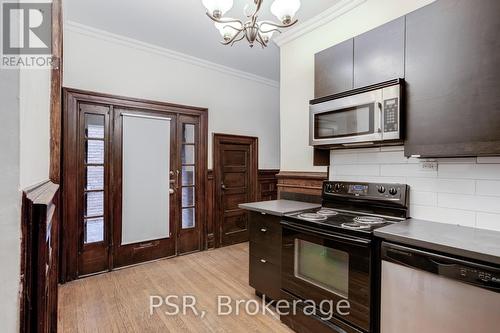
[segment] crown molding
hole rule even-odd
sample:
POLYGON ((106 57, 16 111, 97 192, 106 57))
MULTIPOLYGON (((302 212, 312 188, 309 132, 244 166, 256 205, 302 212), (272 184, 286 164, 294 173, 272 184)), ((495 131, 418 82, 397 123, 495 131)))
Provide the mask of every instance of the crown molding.
POLYGON ((196 57, 155 45, 121 35, 116 34, 103 30, 91 27, 74 21, 66 20, 64 23, 64 30, 74 32, 94 38, 129 47, 146 52, 148 52, 175 60, 187 63, 204 68, 216 71, 244 79, 267 85, 272 87, 279 88, 279 82, 274 80, 226 66, 222 65, 196 57))
POLYGON ((280 47, 285 44, 290 42, 311 31, 325 24, 330 22, 355 8, 368 0, 339 0, 336 4, 319 14, 295 27, 290 28, 278 36, 273 37, 273 41, 280 47))

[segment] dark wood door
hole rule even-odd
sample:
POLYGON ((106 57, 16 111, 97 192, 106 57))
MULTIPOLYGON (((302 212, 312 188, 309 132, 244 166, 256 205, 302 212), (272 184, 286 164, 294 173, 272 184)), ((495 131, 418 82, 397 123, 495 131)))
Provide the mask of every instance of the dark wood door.
POLYGON ((440 0, 407 15, 406 25, 407 134, 405 144, 405 156, 418 155, 426 157, 471 156, 500 154, 500 40, 498 36, 500 29, 500 21, 498 17, 500 10, 500 1, 496 0, 440 0))
POLYGON ((237 206, 242 203, 251 202, 256 200, 257 180, 257 139, 245 137, 219 135, 215 135, 214 139, 215 159, 214 158, 217 208, 216 220, 218 224, 219 234, 219 244, 223 246, 248 241, 249 237, 248 222, 248 212, 237 206))
POLYGON ((176 255, 176 221, 179 215, 178 200, 179 185, 178 180, 179 167, 177 149, 177 118, 175 114, 164 112, 160 113, 148 110, 121 108, 114 108, 113 117, 113 198, 113 268, 176 255))
POLYGON ((358 88, 387 81, 393 79, 404 77, 404 58, 405 36, 405 18, 401 17, 354 38, 354 88, 358 88))
POLYGON ((62 281, 69 281, 87 275, 141 262, 204 249, 205 205, 207 146, 207 114, 205 109, 121 97, 82 91, 65 89, 64 107, 63 172, 62 270, 62 281), (154 123, 170 124, 156 128, 153 135, 152 127, 140 127, 133 139, 124 130, 124 118, 131 119, 148 119, 154 123), (150 221, 156 221, 155 229, 145 232, 150 221), (152 204, 161 213, 155 214, 147 207, 152 204), (134 204, 139 201, 144 204, 138 207, 134 204), (131 179, 135 181, 135 187, 131 185, 131 179), (145 186, 148 176, 150 180, 145 186))
POLYGON ((323 97, 353 89, 353 38, 320 52, 315 55, 315 98, 323 97))

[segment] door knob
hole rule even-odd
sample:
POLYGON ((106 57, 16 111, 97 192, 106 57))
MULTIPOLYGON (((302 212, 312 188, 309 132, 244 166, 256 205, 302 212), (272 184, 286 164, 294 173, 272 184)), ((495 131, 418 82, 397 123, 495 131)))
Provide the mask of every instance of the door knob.
POLYGON ((227 189, 224 183, 221 183, 221 187, 224 191, 225 190, 227 189))
POLYGON ((174 194, 175 192, 176 191, 172 188, 169 188, 169 194, 174 194))

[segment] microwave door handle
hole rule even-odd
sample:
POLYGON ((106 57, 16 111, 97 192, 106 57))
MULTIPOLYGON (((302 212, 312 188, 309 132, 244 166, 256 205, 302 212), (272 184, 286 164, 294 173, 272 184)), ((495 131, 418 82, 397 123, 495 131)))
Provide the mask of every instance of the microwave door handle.
POLYGON ((377 106, 379 110, 379 124, 378 133, 382 133, 383 117, 383 112, 382 103, 378 102, 377 101, 377 106))

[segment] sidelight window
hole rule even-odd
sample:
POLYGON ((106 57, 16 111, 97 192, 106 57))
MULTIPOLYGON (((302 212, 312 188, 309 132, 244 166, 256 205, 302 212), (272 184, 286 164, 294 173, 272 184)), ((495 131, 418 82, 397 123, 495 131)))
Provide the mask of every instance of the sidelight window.
POLYGON ((84 244, 95 243, 104 241, 104 173, 105 139, 104 135, 105 115, 93 114, 88 113, 84 115, 85 122, 84 155, 85 176, 83 218, 84 220, 84 244))
POLYGON ((182 126, 181 159, 182 168, 181 179, 182 177, 181 186, 181 192, 182 212, 181 216, 183 229, 194 228, 196 224, 195 203, 196 187, 197 185, 195 181, 196 169, 196 154, 195 131, 196 128, 194 124, 183 123, 182 126))

